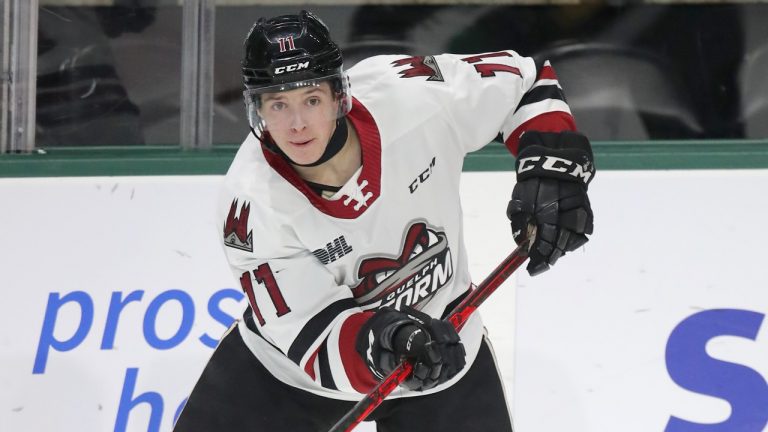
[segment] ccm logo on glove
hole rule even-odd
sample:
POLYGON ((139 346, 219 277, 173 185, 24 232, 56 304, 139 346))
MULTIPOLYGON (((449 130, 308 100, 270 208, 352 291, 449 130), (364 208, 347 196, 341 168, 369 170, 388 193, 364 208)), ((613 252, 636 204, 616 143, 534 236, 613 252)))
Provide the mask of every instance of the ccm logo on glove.
POLYGON ((413 372, 401 385, 409 389, 420 391, 432 388, 449 380, 462 370, 466 363, 464 347, 457 332, 450 322, 436 319, 420 311, 406 306, 400 311, 387 306, 380 309, 362 326, 356 342, 356 349, 375 376, 381 379, 388 375, 404 360, 413 361, 413 372))
POLYGON ((520 159, 517 172, 519 174, 538 168, 549 171, 565 173, 575 178, 580 179, 587 185, 594 172, 594 168, 589 160, 585 161, 583 165, 579 164, 567 159, 553 156, 544 156, 542 161, 542 156, 533 156, 520 159))
POLYGON ((518 182, 537 177, 553 178, 563 181, 573 181, 588 185, 593 179, 595 172, 592 149, 588 139, 582 134, 568 131, 557 133, 532 131, 528 131, 521 136, 518 157, 516 162, 518 182))
POLYGON ((585 136, 576 132, 565 131, 557 133, 549 132, 527 131, 521 136, 517 163, 517 181, 507 208, 507 215, 510 220, 514 240, 519 244, 527 238, 528 226, 536 226, 536 237, 530 248, 528 270, 532 276, 546 271, 562 256, 584 245, 593 231, 593 215, 587 192, 588 185, 594 178, 595 170, 591 145, 585 136))

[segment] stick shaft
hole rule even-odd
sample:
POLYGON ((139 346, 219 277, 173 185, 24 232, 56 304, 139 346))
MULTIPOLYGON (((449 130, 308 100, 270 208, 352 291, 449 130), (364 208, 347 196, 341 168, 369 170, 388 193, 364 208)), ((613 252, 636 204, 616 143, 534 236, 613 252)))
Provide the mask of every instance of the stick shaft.
MULTIPOLYGON (((447 319, 453 324, 457 331, 461 329, 475 310, 526 260, 529 242, 522 243, 509 255, 473 290, 466 296, 462 302, 453 309, 447 319)), ((375 410, 387 396, 405 380, 412 370, 413 365, 409 362, 403 362, 361 400, 331 428, 328 432, 349 432, 375 410)))

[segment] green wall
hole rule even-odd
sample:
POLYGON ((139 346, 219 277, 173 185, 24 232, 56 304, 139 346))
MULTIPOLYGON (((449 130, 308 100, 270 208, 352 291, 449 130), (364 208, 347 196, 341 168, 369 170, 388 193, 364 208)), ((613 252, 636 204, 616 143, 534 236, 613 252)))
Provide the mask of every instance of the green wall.
MULTIPOLYGON (((183 150, 177 147, 103 147, 60 148, 41 150, 33 154, 0 154, 0 177, 29 177, 147 175, 209 175, 224 174, 238 147, 234 145, 222 145, 210 150, 183 150)), ((597 170, 697 169, 725 169, 768 168, 768 140, 743 140, 619 142, 593 142, 597 170)), ((503 171, 512 169, 514 160, 501 143, 493 142, 481 150, 467 156, 464 171, 503 171)))

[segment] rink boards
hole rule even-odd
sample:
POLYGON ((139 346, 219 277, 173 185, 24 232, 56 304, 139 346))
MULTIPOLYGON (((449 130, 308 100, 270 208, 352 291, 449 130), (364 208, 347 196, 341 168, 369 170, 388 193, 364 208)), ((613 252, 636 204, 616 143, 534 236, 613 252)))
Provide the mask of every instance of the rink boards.
MULTIPOLYGON (((697 431, 714 424, 727 431, 764 432, 768 418, 768 337, 764 317, 768 309, 766 230, 768 170, 724 171, 601 171, 589 190, 595 212, 595 235, 585 248, 565 257, 551 271, 533 279, 523 273, 506 284, 481 308, 506 382, 517 432, 697 431)), ((0 227, 3 299, 0 305, 0 431, 150 431, 169 430, 175 415, 220 336, 246 303, 224 260, 213 210, 220 176, 154 177, 0 179, 0 227)), ((504 211, 513 180, 510 172, 464 173, 462 192, 470 266, 475 280, 481 280, 513 246, 504 211)))

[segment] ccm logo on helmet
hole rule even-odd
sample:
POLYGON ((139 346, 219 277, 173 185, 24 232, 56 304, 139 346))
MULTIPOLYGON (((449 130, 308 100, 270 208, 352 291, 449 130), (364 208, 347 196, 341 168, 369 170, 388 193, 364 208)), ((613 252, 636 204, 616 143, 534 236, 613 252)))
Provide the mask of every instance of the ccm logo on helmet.
POLYGON ((527 157, 521 159, 517 170, 518 174, 534 169, 538 163, 543 170, 562 173, 566 173, 574 177, 579 178, 586 184, 589 180, 593 173, 588 161, 583 166, 570 160, 553 156, 536 156, 534 157, 527 157))
POLYGON ((275 75, 281 74, 287 72, 292 72, 300 70, 309 68, 309 61, 307 61, 284 66, 276 67, 274 71, 275 75))

